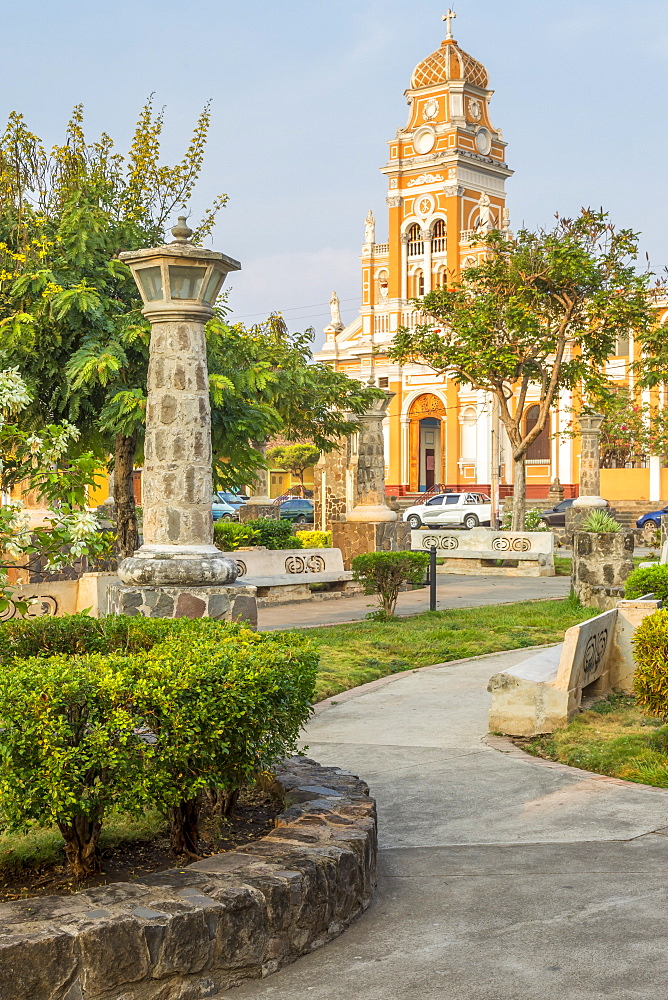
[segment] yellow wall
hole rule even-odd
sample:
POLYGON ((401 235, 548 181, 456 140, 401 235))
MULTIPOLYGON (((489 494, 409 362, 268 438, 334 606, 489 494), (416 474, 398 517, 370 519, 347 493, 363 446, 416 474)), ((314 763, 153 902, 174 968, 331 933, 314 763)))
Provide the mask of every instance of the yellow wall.
POLYGON ((95 487, 89 488, 88 495, 88 507, 96 507, 105 502, 109 496, 109 481, 108 474, 106 470, 101 469, 95 472, 95 487))
MULTIPOLYGON (((601 495, 609 501, 628 500, 649 500, 649 492, 650 476, 649 469, 601 469, 601 495)), ((668 479, 664 480, 664 475, 668 470, 662 470, 662 485, 668 486, 668 479)), ((666 491, 662 487, 662 494, 666 491)))

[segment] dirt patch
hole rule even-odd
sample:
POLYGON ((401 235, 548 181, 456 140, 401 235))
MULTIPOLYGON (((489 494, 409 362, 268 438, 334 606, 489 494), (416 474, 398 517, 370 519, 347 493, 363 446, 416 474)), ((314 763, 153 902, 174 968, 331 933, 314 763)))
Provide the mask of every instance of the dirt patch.
MULTIPOLYGON (((175 867, 181 863, 185 865, 193 863, 192 857, 180 857, 171 852, 167 825, 165 829, 149 840, 122 843, 102 851, 103 872, 84 880, 74 880, 70 873, 63 854, 59 861, 46 865, 0 871, 0 903, 38 896, 65 895, 100 885, 139 880, 145 875, 175 867)), ((274 828, 276 816, 285 808, 281 800, 264 791, 254 790, 242 792, 232 819, 224 820, 207 813, 201 823, 200 857, 206 857, 240 847, 258 840, 265 836, 274 828)))

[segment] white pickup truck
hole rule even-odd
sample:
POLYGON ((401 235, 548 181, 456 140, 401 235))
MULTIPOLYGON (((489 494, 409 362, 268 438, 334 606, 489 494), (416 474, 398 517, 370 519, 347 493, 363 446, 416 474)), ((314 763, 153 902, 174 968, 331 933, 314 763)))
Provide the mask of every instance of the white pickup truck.
POLYGON ((465 492, 439 494, 432 496, 422 504, 412 506, 403 513, 403 520, 408 522, 412 529, 418 529, 423 526, 428 527, 440 527, 463 526, 468 529, 491 524, 491 500, 486 494, 465 492))

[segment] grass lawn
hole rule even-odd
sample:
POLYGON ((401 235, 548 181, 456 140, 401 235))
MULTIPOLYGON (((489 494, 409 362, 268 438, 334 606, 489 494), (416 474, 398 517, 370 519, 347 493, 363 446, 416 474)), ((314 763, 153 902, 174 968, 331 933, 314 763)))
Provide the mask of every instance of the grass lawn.
POLYGON ((616 694, 608 697, 574 719, 566 728, 548 736, 529 741, 517 741, 527 752, 586 770, 645 784, 668 788, 668 728, 659 720, 647 717, 636 705, 632 697, 616 694))
POLYGON ((306 634, 320 648, 321 658, 317 695, 319 700, 393 673, 476 655, 537 645, 560 642, 566 629, 598 612, 582 607, 572 599, 566 599, 431 612, 386 623, 367 621, 337 626, 307 629, 306 634))

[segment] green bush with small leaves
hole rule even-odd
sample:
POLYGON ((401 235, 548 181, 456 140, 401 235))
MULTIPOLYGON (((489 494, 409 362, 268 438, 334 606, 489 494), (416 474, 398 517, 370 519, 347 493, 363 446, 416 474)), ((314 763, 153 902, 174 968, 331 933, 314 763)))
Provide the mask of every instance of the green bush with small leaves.
POLYGON ((153 803, 169 816, 174 850, 197 852, 199 801, 207 788, 230 795, 253 775, 296 750, 299 732, 311 711, 318 657, 310 643, 298 635, 254 632, 244 626, 203 619, 193 621, 114 616, 99 620, 78 616, 18 621, 0 626, 0 825, 16 830, 32 822, 57 825, 65 841, 66 854, 76 877, 98 870, 99 838, 105 815, 112 806, 135 812, 153 803))
POLYGON ((260 534, 258 530, 252 527, 250 521, 243 524, 220 520, 214 523, 214 543, 222 552, 233 552, 242 547, 248 547, 260 544, 259 539, 260 534))
POLYGON ((634 678, 634 685, 637 703, 644 708, 652 715, 668 724, 668 609, 662 609, 644 618, 633 636, 634 658, 637 664, 634 678))
POLYGON ((402 586, 409 584, 416 585, 423 584, 430 557, 428 553, 405 551, 398 552, 375 552, 356 556, 352 561, 353 579, 362 583, 366 594, 377 596, 380 607, 380 616, 388 620, 394 617, 398 595, 402 586))
MULTIPOLYGON (((549 526, 542 519, 542 511, 539 509, 532 508, 525 511, 525 531, 536 532, 544 532, 550 530, 549 526)), ((512 523, 512 510, 504 514, 502 520, 502 530, 510 530, 512 523)))
POLYGON ((305 530, 296 532, 295 536, 304 548, 332 548, 332 531, 305 530))
POLYGON ((258 540, 255 544, 274 550, 283 549, 303 548, 302 542, 293 535, 293 522, 282 519, 274 519, 266 517, 262 517, 245 522, 258 532, 258 540))
POLYGON ((637 599, 652 593, 657 600, 668 601, 668 565, 657 564, 650 567, 639 567, 632 571, 625 583, 625 599, 637 599))

